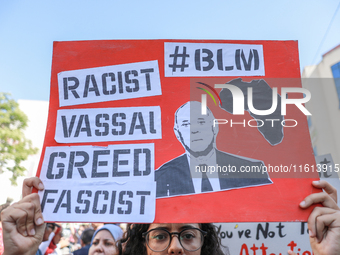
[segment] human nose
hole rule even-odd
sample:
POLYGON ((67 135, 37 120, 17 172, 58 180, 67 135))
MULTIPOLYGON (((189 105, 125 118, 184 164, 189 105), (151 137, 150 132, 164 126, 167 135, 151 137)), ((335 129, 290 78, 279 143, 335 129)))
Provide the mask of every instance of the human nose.
POLYGON ((179 236, 177 235, 173 235, 173 237, 171 241, 170 245, 168 249, 168 254, 184 254, 183 248, 180 242, 179 241, 179 236))
POLYGON ((99 244, 95 246, 95 250, 93 251, 97 252, 101 252, 102 254, 103 250, 103 246, 100 242, 99 244))

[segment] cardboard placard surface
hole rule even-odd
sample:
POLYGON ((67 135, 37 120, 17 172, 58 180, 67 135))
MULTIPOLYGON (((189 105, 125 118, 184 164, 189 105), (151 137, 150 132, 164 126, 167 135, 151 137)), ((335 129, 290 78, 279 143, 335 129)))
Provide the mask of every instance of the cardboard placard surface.
MULTIPOLYGON (((68 212, 68 203, 77 203, 84 211, 88 200, 93 214, 80 220, 99 222, 94 214, 109 213, 111 204, 120 207, 112 209, 111 222, 239 222, 306 221, 311 209, 301 210, 298 206, 302 199, 316 190, 311 185, 311 181, 318 178, 305 114, 295 105, 286 101, 294 97, 292 88, 301 88, 297 41, 234 41, 212 40, 104 40, 100 41, 83 41, 55 42, 53 52, 49 114, 44 146, 37 175, 47 181, 72 186, 79 196, 72 202, 68 202, 66 191, 63 197, 54 197, 55 202, 50 202, 51 209, 63 214, 57 221, 74 221, 75 209, 68 212), (151 185, 141 185, 141 190, 125 189, 132 192, 116 196, 116 203, 102 192, 97 197, 97 202, 75 187, 82 182, 99 182, 93 192, 99 191, 100 181, 115 182, 146 181, 151 185), (205 101, 211 128, 202 132, 202 137, 212 137, 212 150, 197 149, 197 153, 189 154, 185 140, 195 136, 194 111, 201 113, 205 101), (201 189, 204 170, 197 177, 193 176, 195 168, 184 167, 191 160, 190 166, 201 166, 197 159, 212 154, 212 166, 216 167, 221 161, 226 168, 229 164, 245 171, 241 174, 220 171, 222 175, 212 173, 208 190, 201 189), (237 110, 231 99, 238 100, 230 91, 234 88, 244 94, 244 114, 233 114, 232 109, 237 110), (276 90, 278 100, 276 110, 272 115, 260 115, 256 110, 267 110, 272 106, 271 99, 276 90), (190 106, 191 124, 188 130, 184 124, 188 117, 185 109, 190 106), (282 115, 281 100, 287 104, 286 115, 282 115), (251 168, 259 170, 259 174, 248 175, 251 168), (283 97, 282 88, 288 88, 287 96, 283 97), (248 97, 252 96, 253 107, 249 106, 248 97), (149 218, 140 218, 135 215, 143 216, 147 214, 149 218), (67 178, 69 172, 78 173, 67 178), (48 152, 58 147, 54 153, 48 152), (226 89, 226 85, 234 85, 226 89), (252 93, 247 88, 252 87, 252 93), (185 137, 185 132, 191 133, 185 137)), ((195 139, 188 142, 193 149, 195 139)), ((300 90, 295 93, 301 96, 300 90)))

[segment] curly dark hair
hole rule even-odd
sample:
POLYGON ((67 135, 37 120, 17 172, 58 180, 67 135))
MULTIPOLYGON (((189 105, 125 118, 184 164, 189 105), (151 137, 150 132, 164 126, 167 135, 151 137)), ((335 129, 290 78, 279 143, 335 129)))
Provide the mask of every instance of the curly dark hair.
MULTIPOLYGON (((150 224, 128 224, 127 229, 122 239, 118 243, 119 255, 146 255, 147 253, 145 240, 142 236, 142 233, 147 232, 148 228, 149 228, 150 224)), ((210 223, 201 223, 200 226, 201 230, 206 231, 207 235, 205 236, 203 245, 201 249, 201 255, 224 255, 224 254, 221 248, 221 243, 216 231, 216 227, 210 223)))

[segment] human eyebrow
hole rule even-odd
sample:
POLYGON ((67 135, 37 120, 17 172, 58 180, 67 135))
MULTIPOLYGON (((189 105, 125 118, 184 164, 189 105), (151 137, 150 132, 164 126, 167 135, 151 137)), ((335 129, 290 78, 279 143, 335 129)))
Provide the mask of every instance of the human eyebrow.
POLYGON ((160 226, 152 229, 150 230, 166 230, 170 231, 170 228, 164 226, 160 226))
POLYGON ((185 225, 183 226, 182 226, 178 229, 182 230, 196 228, 198 227, 191 225, 185 225))

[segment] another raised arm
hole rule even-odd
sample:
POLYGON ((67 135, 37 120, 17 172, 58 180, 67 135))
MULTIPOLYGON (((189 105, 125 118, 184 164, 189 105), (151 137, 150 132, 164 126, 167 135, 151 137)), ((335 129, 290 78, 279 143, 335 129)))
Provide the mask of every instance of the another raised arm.
POLYGON ((42 183, 38 177, 34 177, 25 180, 23 186, 23 199, 2 211, 1 215, 3 234, 4 251, 3 255, 15 255, 19 254, 24 255, 35 255, 42 240, 45 229, 45 226, 40 205, 40 200, 38 194, 31 194, 32 188, 43 189, 42 183))
MULTIPOLYGON (((309 207, 314 204, 320 203, 325 207, 315 207, 310 215, 308 219, 308 223, 309 235, 311 245, 314 255, 340 255, 340 213, 339 208, 336 202, 337 200, 337 192, 335 188, 325 181, 313 181, 313 186, 318 188, 322 188, 325 192, 318 193, 312 194, 308 196, 300 203, 300 207, 304 209, 309 207)), ((296 253, 291 251, 287 252, 292 255, 296 253)))

